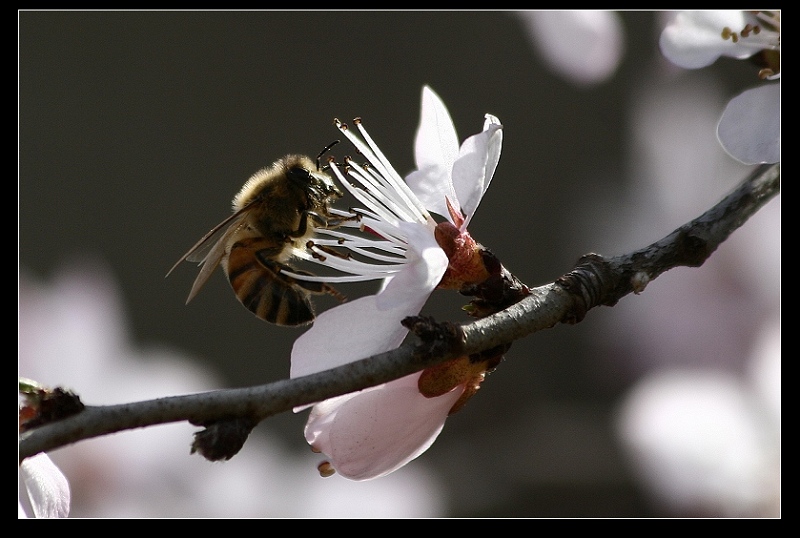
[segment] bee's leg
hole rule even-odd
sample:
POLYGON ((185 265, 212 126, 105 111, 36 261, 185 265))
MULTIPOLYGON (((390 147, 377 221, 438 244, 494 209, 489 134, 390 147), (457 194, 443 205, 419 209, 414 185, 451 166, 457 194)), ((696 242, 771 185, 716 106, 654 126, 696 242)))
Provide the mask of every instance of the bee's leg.
POLYGON ((360 220, 361 216, 354 214, 349 217, 343 217, 329 218, 312 211, 304 211, 301 215, 300 223, 297 229, 286 234, 288 242, 295 238, 301 237, 307 234, 310 219, 314 221, 313 226, 324 228, 334 228, 343 224, 344 222, 360 220))
MULTIPOLYGON (((342 259, 349 260, 352 256, 350 252, 343 252, 336 249, 336 247, 316 244, 312 239, 306 242, 306 247, 310 252, 313 257, 323 262, 324 262, 327 257, 319 252, 320 251, 325 253, 342 259)), ((343 238, 340 243, 344 242, 343 238)))
MULTIPOLYGON (((353 214, 351 217, 347 217, 332 219, 328 219, 318 213, 310 211, 303 212, 300 224, 297 230, 288 234, 285 239, 287 242, 291 242, 293 238, 301 237, 307 233, 309 219, 315 220, 315 225, 327 228, 337 227, 348 221, 361 219, 360 215, 353 214)), ((321 261, 325 261, 325 256, 317 251, 322 251, 328 254, 344 259, 350 259, 351 255, 348 253, 339 252, 335 248, 316 244, 310 240, 306 244, 306 246, 313 257, 321 261), (317 250, 311 248, 315 246, 317 250)), ((343 243, 343 239, 339 241, 343 243)))
POLYGON ((335 216, 337 217, 324 215, 311 211, 305 212, 314 222, 315 226, 326 228, 336 228, 344 224, 344 223, 353 221, 358 222, 361 218, 361 214, 354 213, 350 216, 345 217, 335 216))
POLYGON ((314 274, 307 271, 296 269, 290 266, 275 261, 269 260, 269 268, 283 281, 292 286, 300 287, 310 293, 319 294, 328 294, 333 296, 343 303, 348 299, 337 290, 328 284, 323 282, 311 281, 293 278, 292 276, 279 272, 283 269, 297 275, 315 276, 314 274))
POLYGON ((296 238, 304 236, 308 230, 308 220, 309 212, 303 212, 300 219, 300 223, 297 230, 287 233, 287 241, 291 241, 291 238, 296 238))
POLYGON ((272 267, 276 262, 272 260, 283 252, 284 246, 272 246, 260 249, 255 252, 255 255, 261 264, 268 268, 272 269, 272 267))

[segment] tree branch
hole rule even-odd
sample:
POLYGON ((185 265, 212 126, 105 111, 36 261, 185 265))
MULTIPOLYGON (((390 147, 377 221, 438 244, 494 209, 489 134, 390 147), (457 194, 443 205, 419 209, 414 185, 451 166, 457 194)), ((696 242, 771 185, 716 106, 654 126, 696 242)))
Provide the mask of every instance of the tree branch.
POLYGON ((19 459, 95 437, 130 429, 181 421, 204 425, 243 418, 253 426, 267 417, 302 406, 390 381, 454 358, 500 346, 560 323, 579 323, 589 310, 600 305, 612 306, 626 295, 643 291, 647 284, 667 270, 680 266, 699 267, 728 237, 780 191, 780 164, 759 166, 730 194, 706 212, 655 243, 631 253, 606 259, 596 254, 583 255, 574 269, 550 284, 531 289, 526 297, 504 310, 473 322, 463 324, 420 322, 424 318, 413 318, 407 325, 419 338, 408 340, 396 349, 316 374, 248 388, 223 390, 110 406, 88 406, 77 414, 22 433, 19 446, 19 459))

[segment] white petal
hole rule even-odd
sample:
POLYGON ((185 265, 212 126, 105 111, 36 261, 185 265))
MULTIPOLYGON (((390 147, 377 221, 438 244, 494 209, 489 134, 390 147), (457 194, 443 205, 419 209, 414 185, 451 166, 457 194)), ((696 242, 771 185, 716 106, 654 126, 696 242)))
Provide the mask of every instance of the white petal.
POLYGON ((499 160, 502 146, 502 126, 497 118, 487 113, 483 132, 473 136, 464 141, 460 149, 459 157, 454 164, 452 177, 455 191, 462 210, 466 216, 465 221, 460 228, 465 229, 478 206, 491 181, 499 160))
POLYGON ((405 180, 409 187, 428 211, 449 218, 445 198, 450 199, 457 206, 456 196, 452 187, 451 176, 451 169, 446 169, 442 166, 419 168, 406 175, 405 180))
POLYGON ((415 141, 415 161, 420 168, 435 165, 441 165, 449 169, 456 158, 458 151, 458 139, 453 122, 446 107, 440 97, 429 86, 424 86, 422 93, 421 118, 415 141))
POLYGON ((429 211, 445 216, 449 215, 445 203, 445 196, 455 203, 455 194, 450 176, 453 164, 457 158, 459 149, 457 134, 450 115, 440 97, 430 87, 424 86, 422 95, 421 119, 415 140, 415 161, 417 169, 406 178, 407 184, 429 211))
POLYGON ((405 268, 395 275, 380 294, 363 297, 343 304, 320 314, 310 329, 296 340, 292 351, 291 378, 315 373, 395 348, 401 343, 408 331, 399 323, 406 317, 418 313, 446 270, 448 261, 446 255, 436 243, 431 230, 423 225, 415 223, 400 223, 408 239, 411 250, 407 253, 410 259, 405 268))
POLYGON ((723 28, 728 27, 737 32, 743 28, 746 23, 744 12, 735 10, 719 10, 717 11, 684 11, 677 14, 673 23, 668 25, 662 32, 659 43, 662 52, 667 59, 679 66, 690 69, 705 67, 713 63, 722 55, 741 59, 751 56, 756 50, 745 44, 746 40, 735 43, 731 39, 724 40, 721 36, 723 28))
POLYGON ((525 24, 530 37, 537 45, 536 49, 555 71, 577 83, 585 85, 602 82, 614 73, 624 53, 624 30, 618 14, 612 11, 575 10, 577 11, 522 11, 517 13, 525 24))
POLYGON ((46 454, 41 453, 23 461, 20 466, 20 472, 26 488, 34 516, 38 518, 62 518, 68 516, 70 505, 70 491, 68 482, 66 478, 46 454))
POLYGON ((437 398, 426 398, 420 394, 417 385, 420 373, 416 373, 372 390, 359 393, 340 402, 337 408, 321 415, 312 411, 306 430, 307 440, 331 459, 331 463, 338 473, 353 480, 366 480, 386 475, 408 463, 429 448, 441 431, 450 409, 464 390, 459 388, 437 398))
POLYGON ((780 161, 780 82, 747 90, 730 101, 723 113, 717 128, 717 136, 724 149, 734 158, 746 164, 775 163, 780 161))

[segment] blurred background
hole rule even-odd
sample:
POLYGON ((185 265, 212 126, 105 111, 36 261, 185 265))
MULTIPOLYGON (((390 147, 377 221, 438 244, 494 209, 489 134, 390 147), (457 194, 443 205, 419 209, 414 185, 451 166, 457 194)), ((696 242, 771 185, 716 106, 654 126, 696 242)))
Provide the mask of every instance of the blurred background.
MULTIPOLYGON (((728 99, 759 82, 748 62, 721 60, 704 70, 686 71, 668 64, 657 47, 666 14, 651 12, 606 13, 601 35, 564 25, 538 12, 19 12, 19 375, 75 389, 87 404, 117 403, 202 390, 260 384, 288 378, 291 343, 302 331, 267 325, 243 309, 219 270, 192 303, 184 305, 197 268, 184 263, 166 280, 165 273, 204 233, 230 213, 230 200, 252 173, 288 152, 314 154, 340 135, 331 121, 359 116, 401 175, 411 171, 422 85, 430 85, 447 105, 461 140, 480 131, 487 111, 504 123, 504 149, 494 180, 470 225, 470 232, 530 287, 554 281, 588 251, 612 256, 643 247, 703 212, 726 194, 750 171, 723 153, 715 138, 715 125, 728 99), (583 70, 570 69, 569 59, 554 60, 549 45, 587 43, 599 57, 583 70)), ((278 415, 259 425, 239 456, 215 465, 188 453, 193 428, 182 424, 124 433, 58 450, 51 455, 72 483, 73 516, 368 517, 610 517, 773 516, 779 513, 780 375, 780 196, 737 231, 702 268, 672 270, 614 307, 594 309, 578 326, 562 325, 515 342, 503 362, 464 409, 450 418, 436 443, 423 456, 386 478, 358 484, 336 476, 322 480, 302 433, 306 413, 278 415), (661 391, 681 395, 686 409, 662 416, 648 407, 661 391), (718 409, 711 386, 719 388, 737 411, 718 409), (708 427, 687 424, 708 408, 708 427)), ((461 322, 462 296, 434 293, 424 313, 461 322)), ((374 291, 374 284, 339 287, 350 297, 374 291)))

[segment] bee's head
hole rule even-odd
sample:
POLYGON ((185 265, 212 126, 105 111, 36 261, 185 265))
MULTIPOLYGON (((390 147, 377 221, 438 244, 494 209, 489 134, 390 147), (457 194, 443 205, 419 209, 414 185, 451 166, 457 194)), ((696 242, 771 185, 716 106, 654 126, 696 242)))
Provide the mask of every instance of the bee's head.
POLYGON ((309 174, 315 178, 317 187, 323 192, 326 197, 330 197, 334 196, 340 199, 343 195, 343 192, 333 180, 331 176, 322 171, 318 171, 309 174))
POLYGON ((287 165, 285 171, 286 175, 291 182, 298 187, 304 190, 314 191, 320 198, 337 197, 342 197, 343 193, 328 173, 323 170, 316 168, 310 158, 303 156, 297 156, 293 158, 286 158, 287 165))

